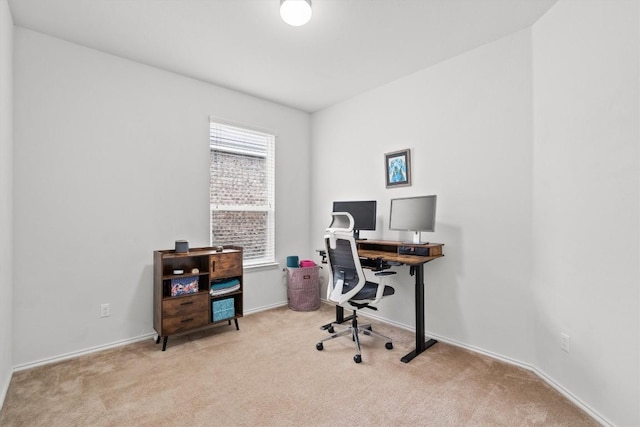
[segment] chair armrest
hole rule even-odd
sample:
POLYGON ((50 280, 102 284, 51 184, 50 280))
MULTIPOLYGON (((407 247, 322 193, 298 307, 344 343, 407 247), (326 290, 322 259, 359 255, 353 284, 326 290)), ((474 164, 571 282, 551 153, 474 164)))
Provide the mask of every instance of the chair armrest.
POLYGON ((372 305, 376 304, 383 298, 385 286, 385 277, 388 276, 396 274, 396 272, 394 271, 384 271, 376 273, 375 272, 375 276, 381 277, 377 287, 376 293, 375 300, 371 302, 372 305))

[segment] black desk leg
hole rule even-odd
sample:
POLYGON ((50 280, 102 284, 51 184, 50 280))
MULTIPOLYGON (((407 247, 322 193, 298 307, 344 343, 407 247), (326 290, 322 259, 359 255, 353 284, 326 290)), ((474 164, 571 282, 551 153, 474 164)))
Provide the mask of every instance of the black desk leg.
POLYGON ((424 264, 415 266, 415 302, 416 342, 416 349, 401 358, 402 362, 407 363, 430 347, 438 342, 432 338, 425 342, 425 320, 424 297, 424 264))
POLYGON ((352 315, 349 316, 345 318, 344 315, 344 308, 340 306, 336 305, 336 318, 335 322, 332 322, 321 326, 321 329, 324 330, 331 328, 332 324, 335 323, 341 324, 347 321, 352 320, 354 316, 352 315))

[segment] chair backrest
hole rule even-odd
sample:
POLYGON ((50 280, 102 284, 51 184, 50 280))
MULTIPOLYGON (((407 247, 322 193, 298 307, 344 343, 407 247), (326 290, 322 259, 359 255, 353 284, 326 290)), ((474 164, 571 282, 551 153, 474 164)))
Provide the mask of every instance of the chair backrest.
POLYGON ((332 221, 325 234, 325 245, 328 259, 329 271, 329 280, 327 292, 327 299, 341 305, 347 302, 365 286, 366 280, 361 266, 356 244, 353 234, 354 219, 351 214, 344 212, 332 212, 332 221))

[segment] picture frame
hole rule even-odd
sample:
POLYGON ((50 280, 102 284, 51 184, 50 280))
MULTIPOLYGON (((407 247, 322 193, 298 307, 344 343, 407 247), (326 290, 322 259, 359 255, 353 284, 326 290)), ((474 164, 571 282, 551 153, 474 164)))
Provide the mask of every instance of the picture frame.
POLYGON ((385 166, 386 188, 392 188, 406 186, 411 186, 411 172, 410 149, 405 149, 399 151, 391 152, 385 154, 385 166))

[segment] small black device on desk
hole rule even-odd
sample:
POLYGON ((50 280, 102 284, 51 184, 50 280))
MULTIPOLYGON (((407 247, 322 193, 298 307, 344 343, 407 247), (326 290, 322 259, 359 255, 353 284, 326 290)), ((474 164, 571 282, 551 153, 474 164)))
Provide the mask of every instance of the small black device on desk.
MULTIPOLYGON (((398 254, 403 255, 429 256, 430 248, 426 246, 417 246, 398 246, 398 254)), ((427 245, 427 242, 422 244, 427 245)))

